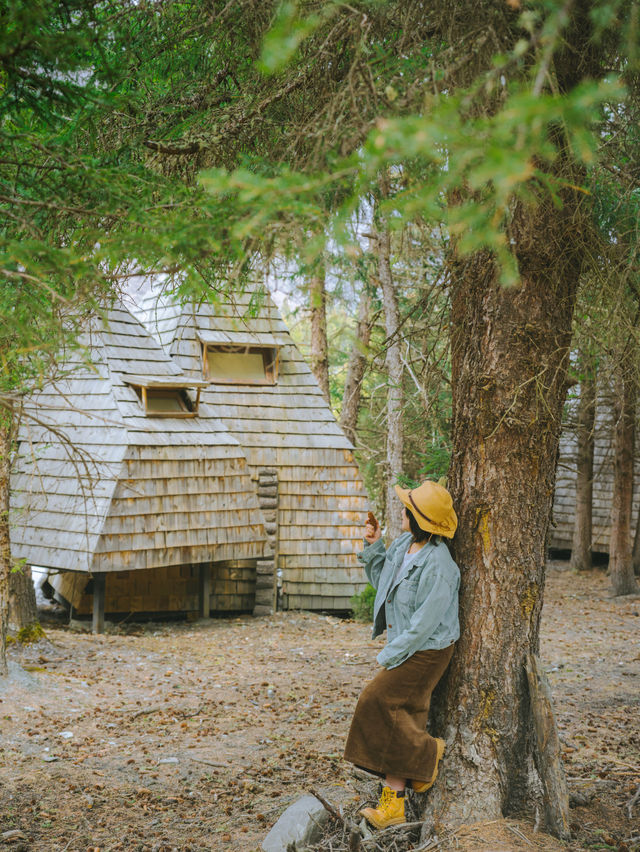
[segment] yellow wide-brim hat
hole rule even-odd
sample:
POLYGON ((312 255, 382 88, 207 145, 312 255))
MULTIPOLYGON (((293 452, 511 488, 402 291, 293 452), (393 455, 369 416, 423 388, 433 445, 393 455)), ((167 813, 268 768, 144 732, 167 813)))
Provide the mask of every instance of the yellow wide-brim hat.
POLYGON ((395 490, 398 497, 403 504, 413 515, 420 528, 428 532, 449 538, 453 537, 457 528, 458 521, 457 516, 453 508, 452 498, 447 489, 435 482, 427 480, 415 489, 403 489, 396 485, 395 490))

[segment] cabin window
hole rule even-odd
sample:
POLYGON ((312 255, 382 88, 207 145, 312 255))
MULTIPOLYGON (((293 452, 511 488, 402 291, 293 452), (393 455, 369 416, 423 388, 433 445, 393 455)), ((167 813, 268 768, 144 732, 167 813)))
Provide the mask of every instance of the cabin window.
POLYGON ((216 383, 243 384, 275 384, 277 380, 277 351, 276 347, 230 346, 223 346, 207 344, 203 346, 204 366, 204 376, 209 382, 216 383))
POLYGON ((144 409, 147 416, 165 417, 193 417, 197 415, 198 399, 193 403, 185 388, 158 388, 135 386, 134 389, 144 409))

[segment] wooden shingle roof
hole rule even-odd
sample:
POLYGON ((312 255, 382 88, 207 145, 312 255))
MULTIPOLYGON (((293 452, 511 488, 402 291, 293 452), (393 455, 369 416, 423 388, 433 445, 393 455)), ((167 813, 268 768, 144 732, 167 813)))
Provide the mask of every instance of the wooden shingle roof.
POLYGON ((12 480, 12 548, 15 556, 33 564, 73 571, 112 571, 261 557, 265 542, 264 526, 243 450, 224 424, 202 403, 198 417, 147 416, 133 385, 141 377, 150 386, 192 388, 194 384, 125 308, 116 304, 103 320, 95 319, 85 338, 92 363, 71 357, 64 363, 64 376, 26 400, 17 463, 12 480))

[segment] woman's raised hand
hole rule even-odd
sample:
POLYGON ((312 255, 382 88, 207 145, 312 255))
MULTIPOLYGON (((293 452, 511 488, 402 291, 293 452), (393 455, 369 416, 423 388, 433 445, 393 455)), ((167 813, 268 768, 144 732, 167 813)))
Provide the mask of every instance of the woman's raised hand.
POLYGON ((367 520, 365 526, 364 539, 371 545, 381 537, 381 529, 379 524, 372 512, 368 512, 367 520))

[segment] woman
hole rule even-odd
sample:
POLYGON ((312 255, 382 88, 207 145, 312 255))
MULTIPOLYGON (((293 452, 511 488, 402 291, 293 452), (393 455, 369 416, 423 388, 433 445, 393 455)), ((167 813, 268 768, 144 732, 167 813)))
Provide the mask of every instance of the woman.
POLYGON ((434 784, 446 743, 429 735, 426 730, 431 693, 449 664, 459 632, 458 607, 459 570, 441 537, 452 538, 458 524, 449 491, 436 483, 427 480, 414 490, 394 489, 403 504, 402 533, 385 552, 379 527, 367 522, 365 529, 365 550, 357 556, 363 564, 368 578, 377 591, 374 607, 373 638, 387 629, 387 644, 376 658, 384 668, 361 693, 352 722, 345 750, 345 759, 385 779, 378 808, 367 808, 360 812, 373 826, 379 828, 404 822, 404 794, 408 784, 417 792, 424 792, 434 784))

